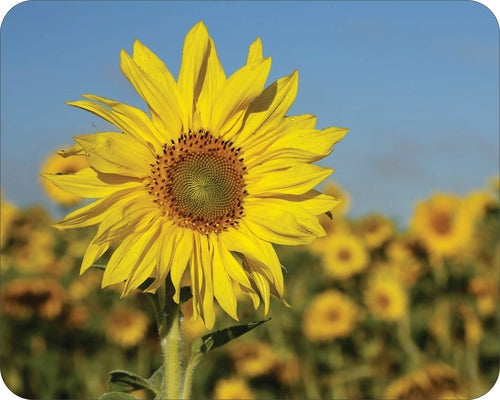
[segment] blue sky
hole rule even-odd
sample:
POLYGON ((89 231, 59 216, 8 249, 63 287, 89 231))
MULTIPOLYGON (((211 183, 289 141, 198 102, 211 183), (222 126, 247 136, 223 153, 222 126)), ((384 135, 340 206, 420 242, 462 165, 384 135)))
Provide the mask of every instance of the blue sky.
POLYGON ((298 68, 299 74, 299 92, 290 114, 314 113, 318 118, 317 127, 341 126, 350 128, 350 132, 322 164, 336 168, 333 176, 352 196, 351 215, 356 217, 379 211, 405 224, 411 214, 416 201, 439 191, 461 194, 484 186, 488 178, 499 173, 499 28, 494 15, 482 4, 466 1, 369 1, 272 2, 62 1, 37 1, 18 4, 5 16, 1 30, 1 186, 5 198, 22 206, 34 203, 50 204, 39 186, 39 165, 52 150, 71 144, 73 136, 109 129, 107 124, 94 115, 68 106, 63 102, 78 99, 82 93, 92 93, 145 107, 119 69, 119 49, 131 50, 134 39, 139 39, 161 57, 173 73, 177 75, 184 35, 200 19, 206 23, 228 75, 244 64, 249 44, 258 36, 262 38, 265 55, 272 55, 273 63, 268 83, 298 68))

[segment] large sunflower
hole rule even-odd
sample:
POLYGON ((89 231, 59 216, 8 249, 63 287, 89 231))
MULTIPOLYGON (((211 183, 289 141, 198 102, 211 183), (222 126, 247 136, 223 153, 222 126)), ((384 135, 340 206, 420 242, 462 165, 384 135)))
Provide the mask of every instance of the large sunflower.
POLYGON ((280 263, 271 243, 290 245, 304 244, 325 233, 316 217, 333 209, 337 202, 333 197, 316 192, 313 188, 332 173, 332 169, 311 164, 330 154, 334 144, 343 138, 348 129, 333 127, 321 130, 315 129, 315 117, 311 115, 285 116, 296 95, 298 78, 296 71, 264 88, 272 60, 263 56, 260 38, 251 44, 246 64, 227 78, 219 61, 214 44, 203 23, 199 22, 187 33, 177 82, 159 58, 137 40, 134 44, 132 56, 121 51, 121 70, 148 106, 149 113, 113 100, 93 95, 84 95, 86 99, 68 104, 90 111, 115 125, 121 132, 102 132, 75 137, 76 145, 64 154, 85 154, 90 167, 71 175, 44 175, 58 186, 77 195, 99 199, 67 216, 56 226, 65 229, 95 225, 99 227, 84 256, 81 272, 89 268, 114 242, 119 243, 108 263, 103 276, 103 286, 125 281, 123 296, 151 277, 156 278, 147 290, 155 291, 169 275, 175 289, 174 301, 179 302, 181 281, 185 275, 189 278, 193 297, 193 318, 201 316, 208 328, 214 324, 214 297, 227 313, 237 320, 237 307, 233 283, 240 287, 258 307, 261 297, 267 314, 270 294, 283 297, 283 277, 280 263))

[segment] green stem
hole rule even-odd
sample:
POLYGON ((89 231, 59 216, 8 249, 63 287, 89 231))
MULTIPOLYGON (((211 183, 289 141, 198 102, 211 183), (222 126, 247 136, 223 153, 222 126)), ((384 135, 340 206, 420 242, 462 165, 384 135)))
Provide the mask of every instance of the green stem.
POLYGON ((414 364, 419 365, 421 360, 421 354, 418 347, 413 340, 411 336, 410 327, 410 321, 408 315, 405 315, 398 323, 398 327, 397 332, 400 343, 404 350, 409 356, 411 360, 414 364))
POLYGON ((185 371, 184 382, 182 390, 182 394, 181 399, 186 400, 191 397, 191 393, 194 374, 194 371, 202 357, 201 353, 191 356, 185 371))
POLYGON ((161 340, 163 350, 165 369, 165 386, 164 391, 165 395, 165 399, 179 399, 181 396, 181 381, 182 377, 181 364, 181 347, 182 342, 180 324, 180 312, 177 312, 177 318, 173 321, 167 334, 161 340))

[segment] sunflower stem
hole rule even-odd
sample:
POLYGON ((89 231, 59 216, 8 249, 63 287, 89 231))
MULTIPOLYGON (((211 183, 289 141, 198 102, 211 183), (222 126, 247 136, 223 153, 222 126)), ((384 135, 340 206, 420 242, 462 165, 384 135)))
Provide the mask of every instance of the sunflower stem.
POLYGON ((181 366, 182 362, 181 355, 181 347, 182 342, 180 324, 181 313, 177 310, 175 319, 170 326, 166 335, 161 340, 163 350, 165 371, 165 385, 164 389, 165 399, 179 399, 181 396, 181 385, 182 375, 181 366))

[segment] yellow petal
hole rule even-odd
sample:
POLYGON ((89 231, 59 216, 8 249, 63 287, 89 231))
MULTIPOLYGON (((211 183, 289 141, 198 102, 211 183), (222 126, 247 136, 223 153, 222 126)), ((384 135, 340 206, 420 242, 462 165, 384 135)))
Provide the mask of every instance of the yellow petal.
POLYGON ((290 195, 280 196, 282 199, 293 202, 297 202, 299 206, 303 208, 309 212, 314 215, 319 215, 333 210, 341 201, 333 197, 319 192, 315 190, 312 190, 301 195, 290 195))
POLYGON ((253 233, 265 241, 281 244, 290 245, 306 244, 312 241, 316 237, 325 235, 325 231, 318 222, 317 217, 298 205, 292 202, 276 198, 272 198, 258 199, 248 198, 245 203, 245 222, 253 233))
POLYGON ((332 173, 334 169, 326 168, 313 164, 297 164, 285 170, 274 171, 270 173, 256 174, 253 170, 249 170, 246 180, 248 193, 259 196, 263 195, 280 194, 302 194, 312 189, 332 173))
POLYGON ((143 71, 159 90, 162 94, 166 109, 168 110, 166 114, 159 116, 166 125, 169 132, 177 133, 177 137, 188 128, 188 121, 185 117, 185 112, 181 103, 179 91, 175 80, 166 66, 150 49, 143 45, 140 41, 136 40, 134 45, 132 58, 139 68, 143 71))
POLYGON ((210 46, 210 42, 208 32, 204 24, 200 21, 187 33, 184 42, 181 66, 179 71, 178 80, 178 88, 182 102, 185 106, 185 114, 184 118, 189 126, 184 128, 192 128, 193 107, 198 97, 204 77, 206 71, 202 70, 208 55, 210 46))
POLYGON ((69 102, 67 104, 89 111, 111 123, 121 130, 124 133, 133 137, 144 144, 148 143, 158 152, 165 140, 150 120, 146 113, 136 108, 113 100, 98 96, 87 94, 82 97, 85 97, 93 101, 84 100, 69 102))
MULTIPOLYGON (((149 230, 127 236, 113 253, 105 269, 102 282, 102 287, 121 282, 130 279, 132 272, 136 272, 137 267, 148 255, 150 247, 154 244, 153 239, 158 231, 157 226, 152 226, 149 230)), ((137 276, 144 276, 136 273, 134 283, 137 281, 137 276)), ((127 288, 131 288, 129 285, 127 288)))
MULTIPOLYGON (((251 288, 251 285, 247 276, 242 266, 234 257, 231 253, 226 245, 226 242, 219 234, 217 242, 217 246, 220 256, 220 258, 228 274, 231 278, 242 286, 249 288, 251 288)), ((231 234, 229 232, 229 237, 231 234)))
POLYGON ((174 297, 174 301, 178 303, 180 302, 180 285, 189 260, 193 251, 193 241, 194 243, 193 232, 189 229, 185 229, 181 228, 175 232, 178 236, 175 240, 175 246, 176 256, 172 258, 171 273, 171 279, 175 290, 174 297))
POLYGON ((245 220, 241 220, 239 224, 238 228, 220 234, 221 239, 230 251, 238 252, 247 258, 251 258, 262 264, 265 268, 263 272, 267 277, 276 287, 279 293, 283 293, 283 277, 281 265, 274 249, 271 244, 262 240, 251 232, 247 225, 245 220), (266 274, 265 269, 269 270, 266 274))
POLYGON ((284 148, 286 149, 273 150, 267 151, 258 157, 254 157, 249 159, 245 159, 245 164, 248 170, 252 174, 266 174, 273 171, 282 169, 286 166, 289 166, 300 163, 310 163, 324 158, 324 156, 301 149, 291 148, 284 148))
POLYGON ((261 39, 258 36, 257 39, 250 45, 247 58, 247 64, 250 64, 254 62, 258 62, 262 60, 263 58, 263 51, 261 39))
POLYGON ((242 67, 230 76, 220 90, 213 104, 210 129, 214 132, 218 133, 222 136, 232 137, 239 129, 244 115, 251 101, 262 92, 271 66, 271 60, 269 57, 259 62, 253 63, 242 67))
POLYGON ((68 214, 66 217, 55 225, 56 228, 63 229, 92 226, 102 222, 106 215, 106 213, 113 209, 123 207, 123 205, 132 202, 145 195, 144 190, 131 189, 125 189, 114 193, 102 199, 93 202, 68 214))
POLYGON ((75 137, 75 141, 81 145, 84 149, 90 166, 103 173, 131 176, 141 178, 148 176, 151 172, 151 165, 155 160, 154 155, 136 140, 129 136, 120 133, 112 132, 102 132, 104 133, 88 134, 75 137))
POLYGON ((236 320, 238 320, 237 311, 237 304, 232 283, 226 272, 226 266, 221 255, 225 250, 220 249, 216 240, 212 241, 214 250, 212 263, 214 287, 214 295, 223 310, 236 320))
POLYGON ((196 104, 200 120, 200 126, 197 128, 205 128, 210 125, 211 111, 217 94, 226 81, 226 78, 224 70, 219 60, 213 40, 209 37, 209 49, 206 64, 203 65, 199 75, 204 76, 203 85, 199 94, 196 104))
POLYGON ((57 154, 65 158, 67 157, 79 155, 77 156, 82 156, 86 155, 82 147, 77 143, 75 143, 71 148, 67 149, 61 149, 56 151, 57 154))
POLYGON ((82 274, 94 264, 96 260, 100 258, 109 248, 109 242, 97 244, 92 240, 85 252, 82 262, 80 270, 80 274, 82 274))
POLYGON ((182 123, 180 118, 170 118, 170 115, 175 115, 178 111, 167 96, 155 83, 151 81, 150 77, 144 73, 129 55, 123 49, 120 54, 121 56, 121 69, 123 73, 134 87, 139 94, 150 108, 153 122, 158 127, 162 127, 168 140, 178 138, 182 130, 182 123))
POLYGON ((321 130, 313 129, 303 129, 290 130, 276 138, 274 142, 270 144, 268 150, 272 150, 287 147, 297 148, 309 151, 313 153, 328 155, 332 150, 333 146, 343 138, 347 133, 349 129, 336 127, 332 127, 321 130))
POLYGON ((125 179, 121 176, 106 174, 100 174, 92 168, 86 168, 73 174, 52 174, 46 173, 41 175, 64 190, 71 193, 84 198, 102 198, 122 189, 142 187, 142 183, 134 179, 125 179))
POLYGON ((236 145, 243 147, 247 140, 258 140, 259 136, 264 134, 280 125, 286 113, 291 106, 296 96, 298 85, 298 74, 296 70, 293 73, 286 77, 279 79, 275 82, 267 87, 259 96, 252 101, 246 113, 243 126, 235 141, 236 145))

